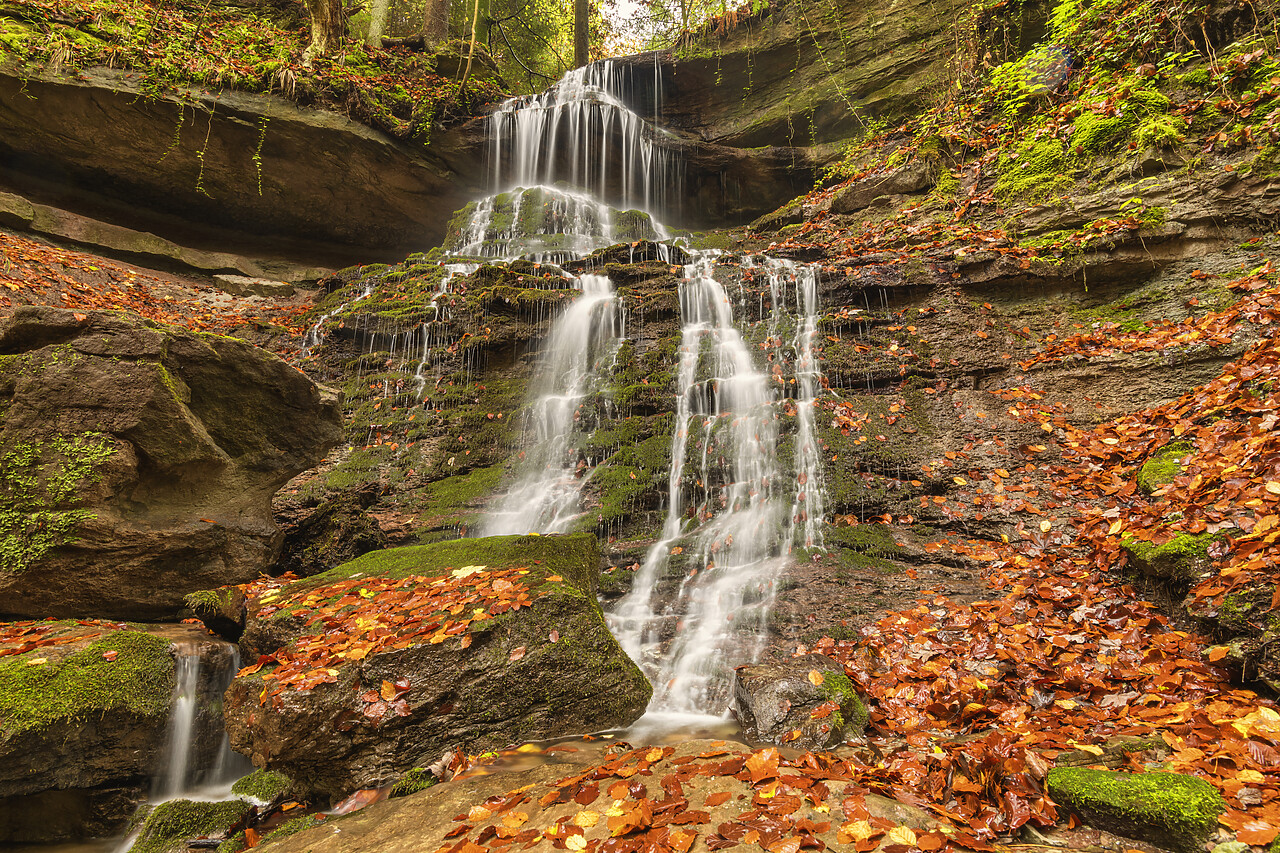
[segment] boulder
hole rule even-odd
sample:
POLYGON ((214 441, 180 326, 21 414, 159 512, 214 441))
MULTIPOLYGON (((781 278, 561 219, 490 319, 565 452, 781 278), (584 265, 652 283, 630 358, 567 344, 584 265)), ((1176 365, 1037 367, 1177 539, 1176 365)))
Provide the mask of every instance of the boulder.
POLYGON ((315 464, 341 438, 339 402, 280 359, 240 340, 171 328, 119 312, 76 313, 56 308, 24 306, 0 320, 0 478, 9 499, 0 511, 0 610, 21 616, 90 616, 143 620, 173 619, 188 592, 252 579, 277 555, 281 537, 271 515, 271 497, 291 477, 315 464))
POLYGON ((302 794, 336 798, 354 789, 388 784, 413 767, 426 767, 454 746, 474 753, 509 744, 623 726, 640 717, 652 689, 607 629, 595 596, 600 554, 593 535, 491 537, 372 552, 333 570, 249 596, 242 646, 251 662, 227 691, 224 711, 232 747, 263 767, 283 772, 303 786, 302 794))
MULTIPOLYGON (((0 842, 34 842, 105 836, 120 831, 138 803, 146 796, 150 776, 159 768, 175 679, 174 642, 205 643, 208 654, 226 653, 226 644, 210 643, 202 630, 155 626, 146 630, 125 629, 122 624, 92 620, 10 623, 0 625, 0 842)), ((221 738, 198 745, 193 764, 211 765, 221 738)), ((213 679, 205 676, 196 692, 211 706, 213 679)), ((213 675, 219 667, 209 665, 204 672, 213 675)))
POLYGON ((746 736, 751 741, 781 744, 803 749, 829 749, 851 739, 861 739, 868 717, 867 709, 855 691, 841 664, 825 655, 810 654, 783 661, 741 666, 736 669, 733 690, 733 707, 746 736))
POLYGON ((1137 774, 1075 767, 1063 767, 1051 769, 1046 778, 1046 790, 1054 800, 1076 812, 1089 824, 1131 838, 1139 839, 1167 849, 1192 853, 1203 850, 1205 842, 1217 827, 1217 818, 1226 808, 1223 798, 1213 786, 1203 779, 1179 773, 1153 772, 1137 774))
POLYGON ((870 207, 875 199, 884 196, 903 195, 923 191, 932 185, 933 177, 927 164, 915 158, 909 163, 896 170, 883 174, 870 175, 852 182, 838 190, 832 197, 830 211, 837 214, 851 214, 870 207))

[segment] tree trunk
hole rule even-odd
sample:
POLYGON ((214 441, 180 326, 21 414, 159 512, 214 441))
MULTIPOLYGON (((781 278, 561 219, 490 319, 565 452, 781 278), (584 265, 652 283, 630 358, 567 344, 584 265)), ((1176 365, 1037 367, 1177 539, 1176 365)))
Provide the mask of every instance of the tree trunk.
POLYGON ((366 44, 371 47, 381 47, 382 32, 385 26, 391 0, 372 0, 370 8, 370 20, 366 40, 366 44))
POLYGON ((448 29, 451 7, 451 0, 426 0, 423 25, 421 33, 426 44, 433 45, 444 42, 448 37, 448 29))
POLYGON ((588 46, 589 0, 574 0, 574 62, 576 68, 588 64, 588 46))
POLYGON ((308 62, 313 57, 327 55, 336 51, 347 34, 347 18, 341 0, 305 0, 311 19, 311 41, 304 53, 304 61, 308 62))

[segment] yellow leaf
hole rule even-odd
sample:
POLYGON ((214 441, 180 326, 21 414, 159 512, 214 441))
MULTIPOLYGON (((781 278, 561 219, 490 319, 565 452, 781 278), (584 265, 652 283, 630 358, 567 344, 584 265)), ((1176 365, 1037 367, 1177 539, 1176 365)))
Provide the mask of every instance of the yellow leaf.
POLYGON ((571 851, 581 851, 585 849, 586 843, 585 837, 577 834, 568 836, 565 840, 565 848, 571 851))
POLYGON ((966 485, 967 482, 964 477, 957 476, 953 477, 953 482, 958 485, 966 485))
POLYGON ((1123 522, 1120 520, 1113 521, 1108 530, 1108 535, 1114 535, 1120 531, 1123 526, 1123 522))
POLYGON ((573 819, 573 823, 578 826, 585 829, 594 827, 599 822, 600 816, 598 812, 589 810, 585 810, 576 814, 573 819))
POLYGON ((44 664, 47 662, 47 658, 35 658, 25 661, 25 666, 36 666, 44 664))
POLYGON ((1236 771, 1235 778, 1240 781, 1249 784, 1261 784, 1265 783, 1265 777, 1259 771, 1248 768, 1236 771))
POLYGON ((913 848, 917 842, 917 837, 913 830, 906 826, 896 826, 887 832, 885 838, 885 842, 893 844, 902 844, 913 848))
POLYGON ((1052 526, 1051 522, 1047 520, 1042 520, 1039 525, 1041 532, 1048 532, 1051 530, 1052 526))
POLYGON ((1268 481, 1264 488, 1269 494, 1280 495, 1280 481, 1268 481))
POLYGON ((815 686, 821 686, 824 682, 825 679, 823 673, 816 670, 810 670, 808 674, 808 680, 815 686))

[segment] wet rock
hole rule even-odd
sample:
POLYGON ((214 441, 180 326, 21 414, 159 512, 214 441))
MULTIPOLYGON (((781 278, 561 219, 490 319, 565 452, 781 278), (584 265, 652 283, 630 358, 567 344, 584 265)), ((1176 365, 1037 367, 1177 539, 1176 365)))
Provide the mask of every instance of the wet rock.
POLYGON ((1123 538, 1120 545, 1128 555, 1131 562, 1145 575, 1183 584, 1196 581, 1212 565, 1211 547, 1222 540, 1217 534, 1203 533, 1199 534, 1178 534, 1160 545, 1130 537, 1123 538))
MULTIPOLYGON (((30 644, 38 632, 41 644, 22 653, 0 656, 0 842, 30 842, 106 836, 118 832, 146 794, 149 777, 159 768, 175 675, 173 642, 206 642, 206 633, 185 627, 157 626, 150 631, 126 630, 118 623, 43 622, 20 643, 30 644)), ((196 744, 195 761, 212 764, 221 737, 196 744)), ((207 709, 217 697, 208 677, 196 689, 207 709)), ((210 644, 206 652, 226 654, 226 644, 210 644)))
POLYGON ((884 196, 903 195, 923 191, 933 184, 933 176, 928 165, 920 160, 914 160, 908 164, 887 174, 870 175, 854 182, 836 192, 831 201, 830 212, 838 214, 851 214, 870 207, 876 199, 884 196))
POLYGON ((273 655, 278 662, 323 634, 331 650, 308 658, 321 680, 302 689, 278 683, 275 662, 236 678, 226 695, 225 716, 233 748, 252 757, 256 765, 285 772, 310 794, 335 799, 352 790, 388 784, 413 767, 427 767, 449 749, 460 746, 473 753, 510 744, 626 725, 643 713, 652 689, 606 628, 595 594, 600 555, 593 535, 470 539, 370 553, 332 571, 293 583, 248 603, 248 624, 241 642, 248 656, 273 655), (350 618, 359 620, 357 638, 335 627, 335 617, 312 623, 311 607, 331 607, 340 599, 350 618), (519 609, 489 603, 513 582, 499 574, 510 569, 527 597, 519 609), (379 592, 362 588, 362 582, 383 591, 402 580, 407 600, 385 609, 379 592), (480 595, 446 614, 430 595, 480 595), (358 641, 371 636, 390 639, 366 649, 358 641), (389 638, 406 625, 403 641, 389 638), (434 626, 424 634, 416 626, 434 626))
POLYGON ((276 563, 276 571, 291 571, 301 577, 306 577, 342 564, 371 551, 383 549, 391 544, 376 520, 366 511, 379 497, 378 489, 366 488, 337 494, 314 508, 308 515, 285 527, 281 556, 276 563))
MULTIPOLYGON (((273 849, 281 853, 352 853, 373 850, 388 853, 434 850, 501 832, 529 832, 522 847, 541 853, 564 848, 564 839, 538 830, 558 824, 580 830, 587 849, 597 849, 608 841, 620 816, 607 811, 616 799, 625 810, 635 809, 640 800, 676 802, 676 810, 663 815, 680 821, 660 828, 703 851, 713 836, 719 836, 718 846, 727 847, 758 825, 784 838, 796 823, 809 821, 804 835, 818 840, 827 850, 853 850, 850 836, 841 832, 842 825, 864 819, 889 827, 906 826, 916 833, 937 832, 938 821, 924 810, 866 792, 855 784, 832 779, 807 790, 805 796, 779 802, 772 796, 793 797, 778 791, 773 759, 780 758, 774 748, 753 752, 739 744, 718 740, 690 740, 673 747, 644 747, 603 756, 588 743, 541 757, 539 766, 453 780, 422 793, 376 803, 360 811, 284 841, 273 849), (754 758, 762 768, 756 784, 743 764, 754 758), (491 805, 511 803, 504 811, 471 809, 487 801, 491 805), (458 837, 458 814, 470 815, 464 837, 458 837), (670 796, 657 782, 669 778, 670 796), (766 798, 775 808, 762 816, 766 798), (515 830, 503 823, 504 817, 517 824, 515 830)), ((619 845, 642 843, 644 827, 629 831, 619 828, 619 845)))
POLYGON ((341 438, 339 402, 279 358, 237 339, 182 331, 118 312, 75 313, 55 308, 21 307, 0 321, 0 474, 10 499, 0 513, 0 546, 6 558, 0 572, 0 610, 23 616, 90 616, 144 620, 174 618, 190 591, 249 580, 271 563, 281 536, 271 516, 270 497, 291 477, 315 464, 341 438))
POLYGON ((867 710, 839 663, 825 655, 811 654, 784 661, 743 666, 736 669, 733 691, 733 708, 749 740, 788 745, 803 749, 828 749, 850 739, 861 738, 867 719, 867 710))
POLYGON ((1055 768, 1046 776, 1046 789, 1054 800, 1078 813, 1086 822, 1103 829, 1173 850, 1189 853, 1202 850, 1204 843, 1217 827, 1217 818, 1225 809, 1225 803, 1216 789, 1203 779, 1183 774, 1158 772, 1136 774, 1083 768, 1055 768))

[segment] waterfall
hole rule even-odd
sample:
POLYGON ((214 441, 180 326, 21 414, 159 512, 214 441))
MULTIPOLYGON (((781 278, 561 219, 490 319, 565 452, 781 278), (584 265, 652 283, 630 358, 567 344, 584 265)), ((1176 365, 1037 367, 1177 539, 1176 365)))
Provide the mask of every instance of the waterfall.
POLYGON ((622 339, 622 319, 609 277, 587 273, 578 279, 583 293, 556 322, 548 341, 528 419, 533 445, 526 453, 525 474, 484 522, 481 536, 533 532, 563 533, 576 516, 579 495, 589 472, 587 461, 581 457, 574 441, 590 434, 595 424, 593 407, 598 404, 622 339))
POLYGON ((666 516, 661 535, 634 576, 631 589, 609 616, 610 626, 624 647, 655 684, 651 712, 720 713, 727 709, 732 665, 756 660, 767 641, 767 615, 774 599, 776 578, 799 537, 802 547, 821 547, 822 497, 813 410, 820 381, 811 341, 816 332, 816 276, 813 269, 774 259, 764 260, 771 296, 768 343, 781 343, 785 324, 794 327, 788 341, 795 363, 793 382, 788 382, 778 358, 768 376, 757 368, 751 349, 736 326, 728 294, 713 276, 714 254, 702 253, 687 267, 679 295, 683 322, 666 516), (658 613, 654 601, 659 580, 675 566, 683 575, 674 604, 658 613), (786 477, 778 461, 781 417, 794 416, 792 469, 786 477))
MULTIPOLYGON (((517 186, 552 185, 561 180, 615 206, 660 212, 665 220, 672 218, 683 195, 683 159, 675 139, 624 105, 628 84, 624 72, 607 59, 568 72, 558 83, 541 93, 507 100, 491 116, 487 130, 492 186, 499 189, 517 186)), ((661 82, 656 64, 655 80, 661 82)))
POLYGON ((179 798, 219 798, 229 793, 230 784, 251 770, 248 759, 232 751, 222 722, 221 698, 239 669, 239 650, 231 643, 200 642, 175 642, 175 681, 159 771, 153 781, 151 799, 156 802, 179 798), (208 654, 211 644, 218 654, 208 654), (205 674, 206 664, 211 664, 210 671, 205 674))

